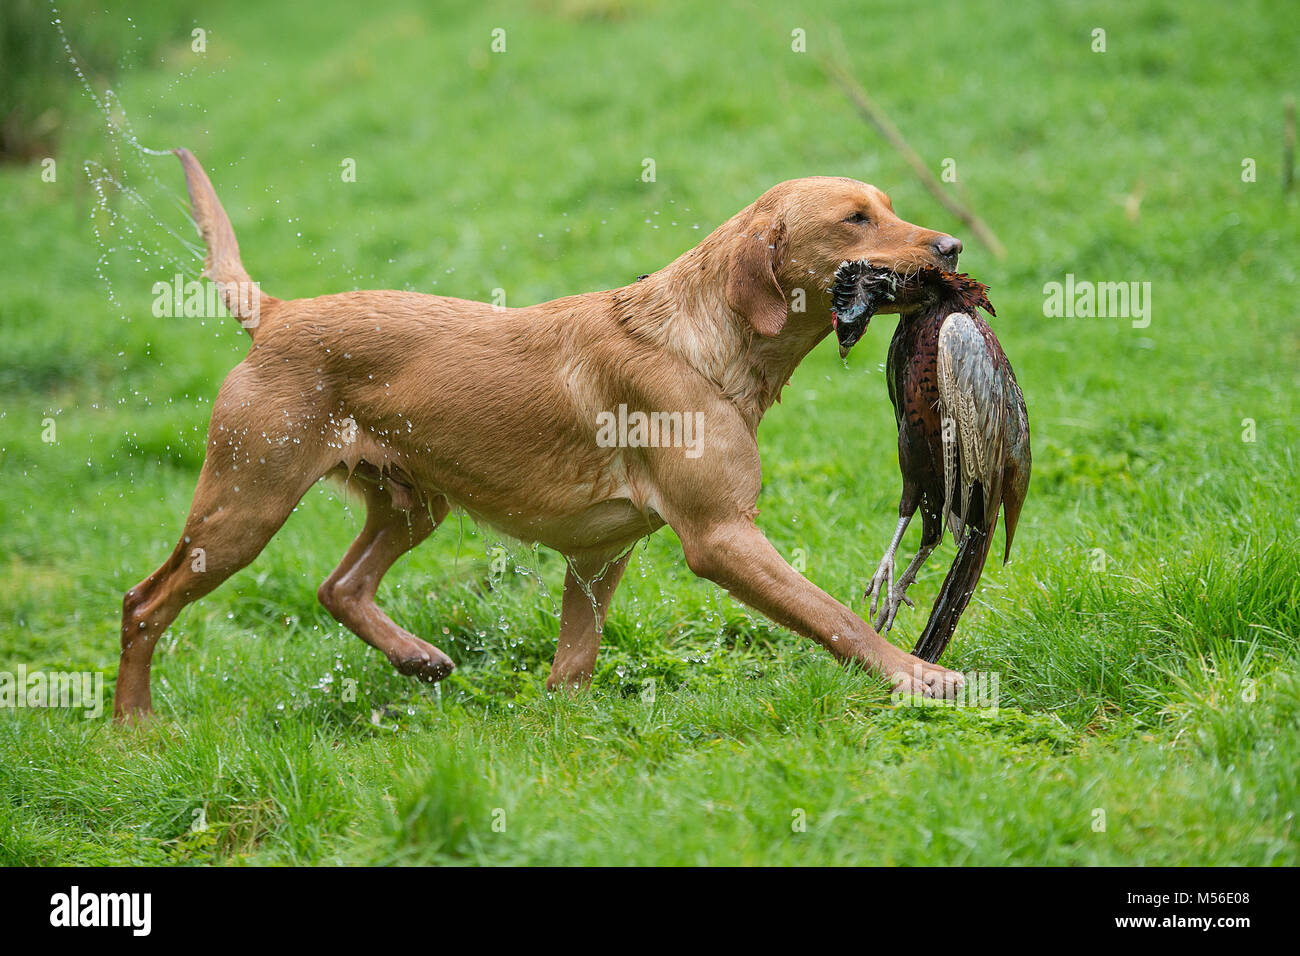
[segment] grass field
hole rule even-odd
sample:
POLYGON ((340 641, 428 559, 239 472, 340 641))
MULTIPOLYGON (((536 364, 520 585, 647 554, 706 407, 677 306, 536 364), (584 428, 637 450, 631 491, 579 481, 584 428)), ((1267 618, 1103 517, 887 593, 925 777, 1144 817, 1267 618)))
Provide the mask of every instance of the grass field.
MULTIPOLYGON (((397 621, 449 651, 459 668, 439 690, 409 682, 327 615, 314 594, 360 527, 360 507, 314 489, 256 563, 181 616, 154 658, 155 723, 131 733, 68 709, 0 711, 0 864, 129 863, 1295 864, 1300 861, 1300 524, 1296 202, 1280 190, 1283 99, 1299 87, 1289 3, 1130 3, 751 6, 564 0, 430 12, 425 4, 321 2, 309 18, 295 5, 146 4, 133 22, 75 4, 62 14, 70 35, 121 36, 114 86, 144 145, 191 147, 205 162, 231 214, 250 273, 281 298, 363 287, 409 288, 484 300, 503 287, 512 306, 625 283, 668 262, 776 181, 811 174, 846 174, 882 186, 903 218, 964 237, 963 267, 992 286, 997 331, 1022 383, 1033 427, 1034 475, 1010 565, 991 564, 943 662, 999 676, 999 709, 898 707, 883 682, 851 671, 692 576, 669 529, 639 547, 613 605, 592 693, 552 699, 542 686, 555 643, 563 561, 454 518, 387 577, 379 599, 397 621), (936 173, 952 158, 963 195, 995 229, 1009 255, 999 262, 937 202, 819 72, 837 32, 856 72, 936 173), (1045 283, 1150 282, 1151 320, 1045 317, 1045 283), (193 27, 207 30, 207 52, 191 52, 193 27), (506 29, 506 53, 489 52, 495 27, 506 29), (791 51, 792 29, 806 30, 807 54, 791 51)), ((158 218, 187 236, 180 165, 115 144, 60 57, 44 67, 66 118, 52 184, 36 161, 0 166, 0 563, 0 671, 94 671, 112 688, 122 595, 171 551, 194 486, 213 394, 248 342, 236 323, 151 316, 152 283, 199 264, 147 214, 138 237, 170 251, 138 262, 119 228, 97 243, 84 159, 130 174, 158 218)), ((882 316, 844 364, 828 341, 808 358, 758 432, 765 465, 759 526, 814 582, 856 608, 897 518, 896 438, 881 368, 894 320, 882 316)), ((927 566, 892 638, 911 647, 954 552, 950 540, 927 566)))

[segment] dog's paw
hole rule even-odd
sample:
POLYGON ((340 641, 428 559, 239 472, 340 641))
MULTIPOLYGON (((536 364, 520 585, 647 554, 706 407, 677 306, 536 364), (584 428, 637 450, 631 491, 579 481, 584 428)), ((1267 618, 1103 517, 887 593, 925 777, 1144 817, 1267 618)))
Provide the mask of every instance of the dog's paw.
POLYGON ((893 694, 897 697, 916 696, 952 700, 956 699, 965 679, 961 673, 914 658, 915 664, 908 670, 896 670, 891 677, 893 694))
POLYGON ((447 677, 455 667, 454 662, 442 651, 426 642, 413 640, 410 654, 391 661, 402 675, 410 676, 427 683, 435 683, 447 677))

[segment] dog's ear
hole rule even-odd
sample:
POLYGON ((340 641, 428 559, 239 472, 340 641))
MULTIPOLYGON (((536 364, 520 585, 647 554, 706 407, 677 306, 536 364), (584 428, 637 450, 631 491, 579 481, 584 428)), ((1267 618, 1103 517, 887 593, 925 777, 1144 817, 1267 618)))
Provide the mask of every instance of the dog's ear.
POLYGON ((785 241, 785 225, 779 220, 764 224, 751 221, 736 241, 728 258, 728 274, 725 291, 728 305, 747 320, 761 336, 773 337, 780 333, 785 323, 788 311, 785 296, 776 277, 776 271, 785 241))

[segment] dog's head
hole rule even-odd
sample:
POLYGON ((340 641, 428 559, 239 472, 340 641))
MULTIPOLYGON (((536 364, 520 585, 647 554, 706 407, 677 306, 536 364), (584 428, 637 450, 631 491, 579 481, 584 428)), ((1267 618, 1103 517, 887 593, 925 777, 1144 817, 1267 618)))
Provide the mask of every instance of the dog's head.
MULTIPOLYGON (((962 244, 952 236, 908 223, 895 215, 889 197, 873 186, 848 178, 817 177, 788 181, 773 187, 737 218, 739 228, 729 250, 726 292, 729 307, 746 318, 759 334, 770 337, 781 333, 796 299, 801 300, 810 319, 830 324, 830 292, 835 272, 844 262, 861 262, 905 276, 925 267, 954 271, 962 244)), ((878 312, 897 312, 901 303, 883 303, 878 312)))

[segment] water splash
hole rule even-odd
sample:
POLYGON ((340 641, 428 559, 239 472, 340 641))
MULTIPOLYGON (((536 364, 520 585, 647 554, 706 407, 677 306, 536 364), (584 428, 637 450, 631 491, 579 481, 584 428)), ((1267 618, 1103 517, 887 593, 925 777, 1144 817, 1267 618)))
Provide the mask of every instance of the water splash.
MULTIPOLYGON (((102 118, 107 154, 101 159, 86 159, 81 166, 93 193, 90 221, 98 252, 94 270, 121 319, 129 322, 139 303, 122 301, 112 279, 113 265, 123 261, 144 267, 147 274, 198 280, 204 253, 190 214, 188 200, 177 191, 179 180, 164 183, 155 170, 151 157, 171 157, 171 150, 153 148, 141 142, 121 97, 110 87, 99 94, 72 46, 59 8, 50 0, 51 24, 57 33, 69 65, 86 96, 102 118), (188 223, 189 233, 183 233, 179 222, 188 223)), ((169 90, 194 75, 198 65, 180 72, 168 85, 169 90)))
MULTIPOLYGON (((115 103, 120 109, 121 104, 111 88, 106 90, 102 99, 95 91, 86 73, 72 48, 71 43, 64 28, 61 15, 53 0, 50 1, 51 22, 58 33, 70 66, 78 78, 84 91, 96 105, 112 132, 117 135, 111 139, 115 142, 118 135, 143 154, 158 156, 170 155, 171 150, 159 150, 144 146, 138 139, 123 109, 119 119, 114 116, 112 107, 115 103)), ((134 26, 134 20, 128 16, 126 20, 134 26)))

